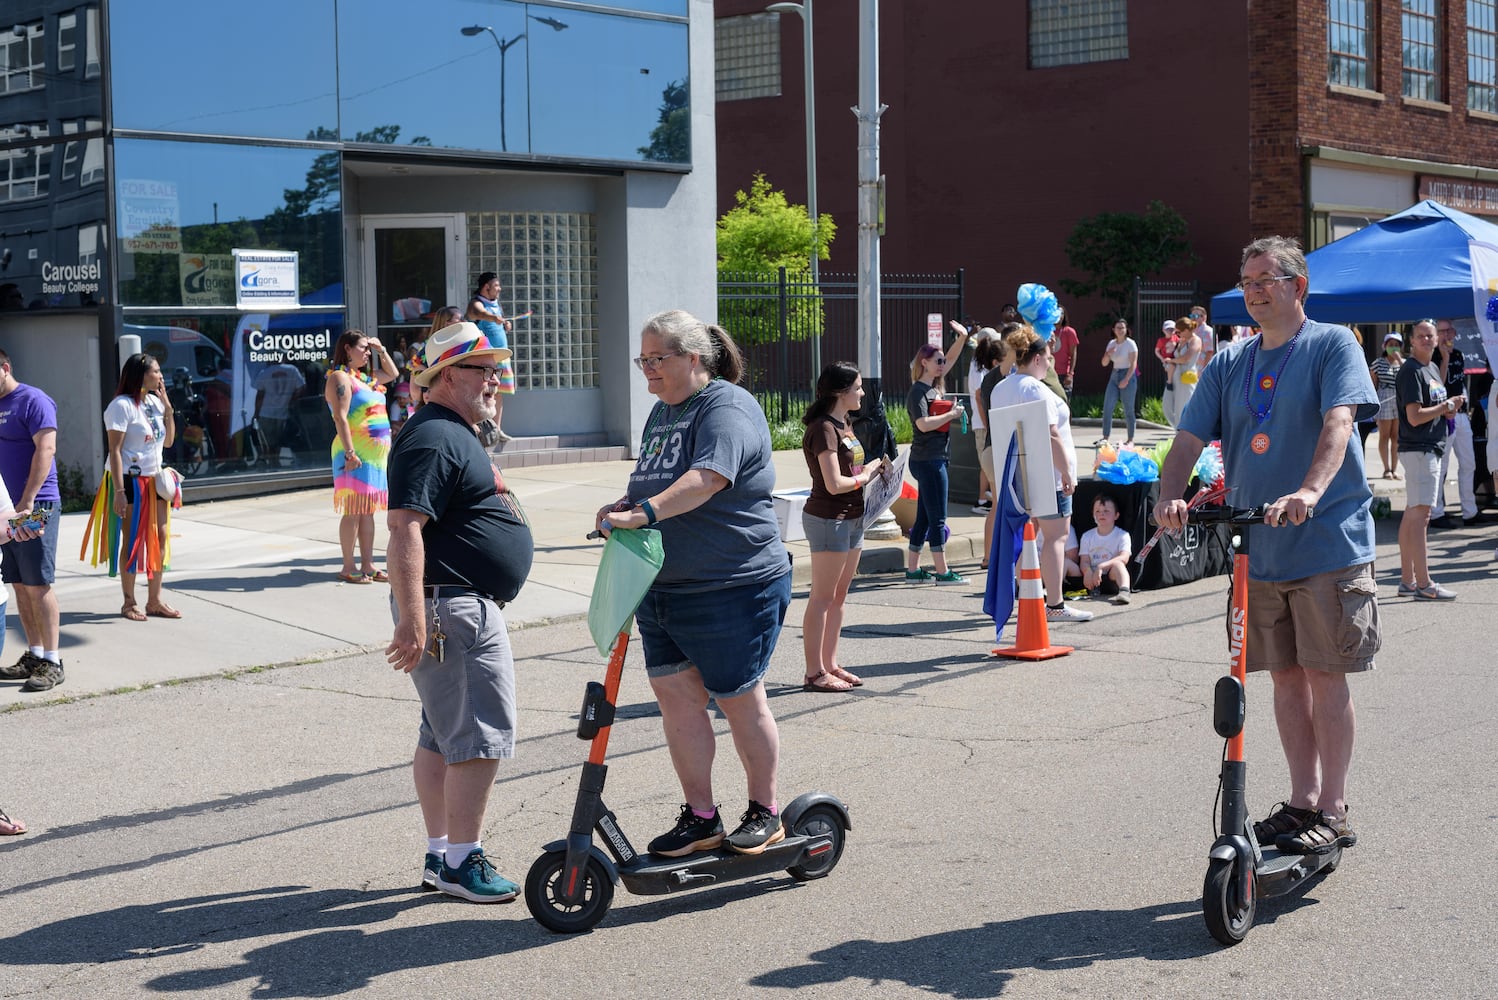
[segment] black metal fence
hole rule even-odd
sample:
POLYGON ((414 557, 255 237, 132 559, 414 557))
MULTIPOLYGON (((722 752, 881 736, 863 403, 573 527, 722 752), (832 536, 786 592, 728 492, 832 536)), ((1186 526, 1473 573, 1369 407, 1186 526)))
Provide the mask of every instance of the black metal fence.
POLYGON ((1195 304, 1206 305, 1197 282, 1183 282, 1145 281, 1136 277, 1134 291, 1134 313, 1131 323, 1134 338, 1141 348, 1139 362, 1141 390, 1139 396, 1160 396, 1164 393, 1165 377, 1163 367, 1154 355, 1154 346, 1161 333, 1162 324, 1167 320, 1176 320, 1188 314, 1191 306, 1195 304))
MULTIPOLYGON (((742 346, 746 364, 745 388, 767 398, 771 420, 789 420, 799 414, 810 399, 817 374, 813 344, 820 345, 820 364, 859 360, 858 291, 857 275, 823 273, 815 286, 807 274, 788 275, 783 267, 778 273, 719 273, 718 323, 742 346)), ((919 346, 926 342, 928 315, 941 314, 944 344, 952 340, 948 320, 963 317, 963 270, 950 274, 882 275, 880 321, 883 389, 887 400, 901 400, 911 384, 909 364, 919 346)))

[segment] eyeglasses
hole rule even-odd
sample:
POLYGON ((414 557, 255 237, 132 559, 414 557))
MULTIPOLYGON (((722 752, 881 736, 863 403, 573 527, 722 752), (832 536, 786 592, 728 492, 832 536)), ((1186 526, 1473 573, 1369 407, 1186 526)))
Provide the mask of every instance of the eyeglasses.
POLYGON ((501 369, 495 366, 485 366, 460 363, 454 363, 452 367, 480 372, 484 381, 498 381, 500 377, 501 369))
POLYGON ((1275 283, 1295 280, 1295 275, 1283 275, 1279 276, 1272 276, 1262 279, 1242 279, 1235 286, 1241 290, 1246 291, 1263 292, 1271 289, 1275 283))
POLYGON ((671 354, 651 356, 643 356, 632 358, 633 362, 638 369, 642 371, 649 370, 653 371, 658 370, 666 359, 680 355, 684 352, 675 352, 671 354))

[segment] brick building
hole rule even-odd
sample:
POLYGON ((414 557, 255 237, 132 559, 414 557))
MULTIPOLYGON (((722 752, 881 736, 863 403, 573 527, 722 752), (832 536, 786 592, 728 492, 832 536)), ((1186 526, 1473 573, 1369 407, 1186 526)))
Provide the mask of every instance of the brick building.
MULTIPOLYGON (((1271 0, 1206 4, 1190 0, 1030 0, 1019 2, 881 0, 881 167, 888 179, 882 263, 888 272, 967 269, 969 312, 989 320, 1025 280, 1057 288, 1069 271, 1063 243, 1078 220, 1103 211, 1139 212, 1158 198, 1185 216, 1199 264, 1164 278, 1199 281, 1204 297, 1233 283, 1241 245, 1254 234, 1294 233, 1311 249, 1430 196, 1473 214, 1498 216, 1498 0, 1271 0)), ((768 13, 754 0, 718 0, 718 188, 720 213, 759 170, 798 202, 805 197, 802 26, 797 16, 768 13)), ((858 103, 857 3, 810 0, 814 5, 819 209, 839 222, 830 269, 855 269, 857 124, 848 109, 858 103)), ((1083 340, 1083 372, 1098 371, 1101 337, 1083 340)), ((1079 321, 1094 315, 1101 303, 1065 301, 1079 321)))

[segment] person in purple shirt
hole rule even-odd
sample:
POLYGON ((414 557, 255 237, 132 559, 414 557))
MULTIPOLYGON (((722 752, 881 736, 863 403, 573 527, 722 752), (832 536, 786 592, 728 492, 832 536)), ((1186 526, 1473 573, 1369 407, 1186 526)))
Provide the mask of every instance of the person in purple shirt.
POLYGON ((0 680, 24 680, 23 691, 46 691, 64 682, 64 670, 59 654, 59 609, 52 587, 60 518, 60 497, 55 459, 57 422, 55 403, 45 392, 16 380, 9 356, 0 349, 0 473, 18 516, 33 512, 48 520, 38 531, 24 531, 0 548, 0 579, 14 587, 16 602, 28 648, 14 665, 0 667, 0 680))

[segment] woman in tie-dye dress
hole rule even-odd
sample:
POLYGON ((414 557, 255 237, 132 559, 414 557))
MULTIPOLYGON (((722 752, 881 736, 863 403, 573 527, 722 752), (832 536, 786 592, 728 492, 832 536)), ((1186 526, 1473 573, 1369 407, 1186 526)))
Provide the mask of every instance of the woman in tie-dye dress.
POLYGON ((375 569, 372 558, 376 514, 387 509, 386 467, 391 437, 383 386, 395 380, 399 371, 379 341, 358 330, 348 330, 337 340, 326 382, 325 397, 331 411, 337 433, 331 447, 335 510, 342 515, 339 530, 342 553, 341 581, 357 584, 388 581, 385 571, 375 569), (353 558, 357 540, 361 566, 356 570, 353 558))

